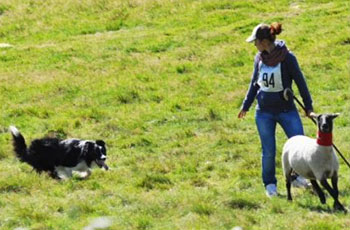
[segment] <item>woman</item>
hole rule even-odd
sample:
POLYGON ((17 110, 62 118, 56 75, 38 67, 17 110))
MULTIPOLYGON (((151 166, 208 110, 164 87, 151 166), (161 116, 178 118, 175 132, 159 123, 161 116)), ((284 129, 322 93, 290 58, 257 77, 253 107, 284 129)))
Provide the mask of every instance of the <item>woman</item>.
MULTIPOLYGON (((295 105, 292 99, 285 98, 283 94, 286 88, 291 89, 293 80, 296 83, 307 111, 307 116, 310 116, 313 111, 312 100, 303 75, 300 69, 296 58, 287 48, 284 41, 276 41, 276 35, 281 34, 282 28, 281 23, 274 23, 270 25, 260 24, 255 27, 251 35, 246 41, 253 42, 258 50, 254 63, 254 69, 251 82, 240 112, 239 111, 238 118, 243 118, 249 109, 255 98, 257 98, 256 114, 255 115, 256 123, 259 134, 262 147, 262 177, 267 196, 271 197, 277 195, 277 180, 275 176, 275 161, 276 149, 275 132, 277 123, 282 127, 288 138, 297 135, 304 135, 302 123, 295 105)), ((306 187, 307 183, 305 179, 298 177, 293 185, 306 187)))

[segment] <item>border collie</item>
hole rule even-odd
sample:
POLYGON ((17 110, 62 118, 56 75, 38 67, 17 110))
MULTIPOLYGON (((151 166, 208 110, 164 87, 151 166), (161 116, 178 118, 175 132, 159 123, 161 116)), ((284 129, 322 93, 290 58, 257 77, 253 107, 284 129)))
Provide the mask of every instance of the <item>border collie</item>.
POLYGON ((57 138, 42 138, 33 140, 29 148, 27 148, 24 137, 15 126, 10 126, 9 128, 13 138, 13 144, 15 153, 17 157, 20 160, 29 164, 39 173, 43 172, 48 172, 50 176, 56 179, 64 179, 72 177, 73 170, 85 174, 85 178, 91 174, 91 168, 95 165, 108 171, 108 167, 105 163, 106 158, 106 149, 105 142, 101 140, 92 141, 88 140, 70 139, 61 140, 57 138))

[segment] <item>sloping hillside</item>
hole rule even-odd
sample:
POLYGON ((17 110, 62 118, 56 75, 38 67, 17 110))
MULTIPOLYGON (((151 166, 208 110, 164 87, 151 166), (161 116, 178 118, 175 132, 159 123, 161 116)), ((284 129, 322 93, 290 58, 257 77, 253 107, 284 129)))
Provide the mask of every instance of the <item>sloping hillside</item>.
MULTIPOLYGON (((281 129, 277 129, 278 155, 277 160, 280 197, 272 200, 266 198, 260 177, 260 145, 254 121, 254 108, 244 120, 238 120, 237 115, 249 84, 256 47, 244 41, 259 22, 282 22, 284 30, 280 36, 297 57, 311 91, 316 112, 340 112, 340 117, 335 121, 334 140, 339 149, 350 159, 350 78, 349 74, 350 34, 350 3, 346 0, 272 1, 254 0, 114 0, 8 0, 0 2, 0 42, 13 46, 0 49, 0 229, 14 229, 20 227, 31 229, 82 229, 97 217, 111 217, 112 223, 109 229, 214 230, 230 230, 237 226, 247 229, 337 230, 350 228, 348 215, 332 212, 332 199, 328 200, 327 205, 321 205, 317 197, 301 189, 293 189, 294 203, 287 202, 280 161, 280 151, 286 138, 281 129), (44 174, 38 175, 27 165, 14 158, 8 125, 16 125, 28 141, 48 135, 62 138, 103 139, 107 142, 110 171, 94 170, 90 178, 86 180, 55 181, 44 174)), ((341 161, 339 185, 341 201, 350 209, 350 169, 341 161)), ((316 127, 304 116, 303 121, 307 135, 315 137, 316 127)))

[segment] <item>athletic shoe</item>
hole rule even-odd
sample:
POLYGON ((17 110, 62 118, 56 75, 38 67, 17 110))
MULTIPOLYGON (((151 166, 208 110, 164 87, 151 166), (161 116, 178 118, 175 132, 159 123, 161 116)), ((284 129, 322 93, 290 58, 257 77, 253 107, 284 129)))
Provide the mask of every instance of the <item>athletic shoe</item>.
POLYGON ((293 183, 291 183, 293 187, 302 188, 310 188, 312 187, 311 183, 301 176, 297 176, 297 178, 296 179, 291 182, 293 183))
POLYGON ((271 197, 277 196, 277 188, 275 184, 268 184, 266 187, 266 194, 269 198, 273 198, 271 197))

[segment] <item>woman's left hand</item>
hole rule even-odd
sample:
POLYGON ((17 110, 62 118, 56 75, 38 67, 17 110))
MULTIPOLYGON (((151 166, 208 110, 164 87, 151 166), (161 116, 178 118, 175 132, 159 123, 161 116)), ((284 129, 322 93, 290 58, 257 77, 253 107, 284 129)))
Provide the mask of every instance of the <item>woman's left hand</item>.
POLYGON ((309 110, 306 112, 306 116, 310 117, 311 118, 316 118, 317 116, 317 114, 312 111, 314 110, 309 110))

